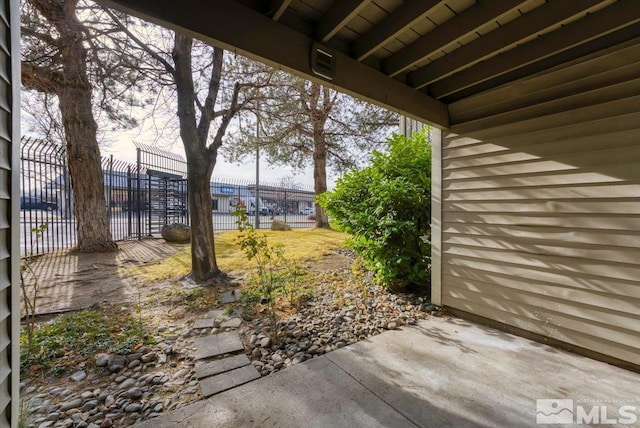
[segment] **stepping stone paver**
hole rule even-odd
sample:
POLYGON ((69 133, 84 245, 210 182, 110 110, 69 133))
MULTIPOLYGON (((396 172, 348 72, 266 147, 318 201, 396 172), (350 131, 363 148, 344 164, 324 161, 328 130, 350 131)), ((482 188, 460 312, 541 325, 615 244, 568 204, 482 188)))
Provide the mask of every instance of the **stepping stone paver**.
POLYGON ((194 321, 193 328, 194 329, 213 328, 214 326, 214 319, 198 319, 194 321))
POLYGON ((236 352, 244 350, 244 346, 238 332, 233 331, 195 338, 194 341, 194 347, 196 348, 195 359, 197 360, 212 357, 223 354, 236 352))
POLYGON ((231 318, 221 323, 220 326, 222 328, 237 328, 241 325, 242 321, 240 318, 231 318))
POLYGON ((260 378, 261 376, 257 369, 252 365, 249 365, 239 368, 213 376, 205 378, 200 381, 202 393, 205 398, 254 380, 260 378))
POLYGON ((222 304, 227 304, 235 302, 239 300, 240 298, 240 291, 238 290, 233 290, 222 293, 220 296, 220 299, 222 304))
POLYGON ((233 370, 250 364, 250 359, 244 354, 212 361, 202 362, 195 363, 195 374, 198 379, 204 378, 233 370))
MULTIPOLYGON (((250 362, 249 358, 244 353, 216 360, 203 361, 217 356, 244 351, 244 346, 239 335, 235 330, 242 324, 242 319, 237 316, 230 318, 221 310, 212 310, 207 313, 206 318, 194 320, 193 329, 199 329, 212 328, 216 325, 216 321, 222 321, 220 327, 234 330, 195 338, 193 344, 195 348, 195 360, 197 360, 195 367, 196 376, 200 383, 203 396, 207 397, 262 377, 260 373, 250 362)), ((238 290, 221 294, 221 301, 226 304, 236 301, 241 297, 238 290)))

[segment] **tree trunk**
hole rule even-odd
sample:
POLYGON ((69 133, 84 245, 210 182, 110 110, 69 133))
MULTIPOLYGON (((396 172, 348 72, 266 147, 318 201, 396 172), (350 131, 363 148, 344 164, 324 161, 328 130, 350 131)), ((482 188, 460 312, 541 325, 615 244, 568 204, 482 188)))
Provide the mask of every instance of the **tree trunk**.
MULTIPOLYGON (((313 155, 314 171, 314 191, 316 196, 317 196, 327 191, 327 183, 326 164, 327 158, 326 143, 324 137, 324 131, 323 127, 319 129, 314 129, 314 151, 313 155)), ((316 223, 316 227, 321 228, 329 228, 328 216, 322 207, 317 203, 315 203, 316 223)), ((315 123, 313 128, 317 128, 315 123)))
MULTIPOLYGON (((220 277, 222 273, 218 267, 215 256, 211 199, 210 181, 216 161, 217 152, 208 150, 206 146, 208 127, 203 125, 203 130, 199 134, 195 111, 196 106, 192 70, 191 57, 192 39, 176 32, 174 48, 172 54, 175 66, 174 76, 177 92, 178 115, 180 126, 180 134, 185 150, 187 162, 188 192, 192 234, 191 245, 192 265, 191 278, 198 283, 205 283, 216 277, 220 277)), ((221 57, 216 65, 222 66, 221 57)), ((201 120, 211 120, 205 118, 201 120)))
MULTIPOLYGON (((327 176, 326 171, 327 155, 327 151, 325 135, 325 126, 330 108, 329 104, 330 100, 329 93, 329 89, 312 82, 307 93, 304 89, 300 96, 303 101, 303 108, 308 111, 309 117, 312 127, 313 149, 314 185, 314 192, 316 197, 327 191, 327 176)), ((330 228, 327 215, 323 208, 317 203, 315 203, 316 228, 330 228)))
POLYGON ((100 157, 96 136, 96 126, 91 112, 90 91, 79 88, 67 87, 59 92, 59 101, 67 143, 66 147, 69 171, 73 190, 77 235, 77 250, 81 252, 101 252, 116 251, 117 247, 111 236, 105 201, 105 197, 100 157))
POLYGON ((187 156, 188 172, 188 183, 189 203, 192 237, 191 242, 192 270, 191 274, 194 281, 198 283, 208 282, 212 279, 220 276, 221 272, 217 265, 214 248, 213 222, 212 218, 210 181, 212 168, 208 167, 201 162, 195 161, 187 156))
POLYGON ((60 52, 63 60, 65 80, 59 86, 57 92, 65 132, 69 171, 71 177, 74 199, 78 238, 77 249, 82 252, 94 252, 117 251, 117 246, 112 240, 107 213, 100 155, 97 139, 97 125, 93 116, 91 99, 92 88, 88 78, 86 65, 87 53, 83 43, 82 27, 75 15, 75 8, 62 7, 64 19, 55 26, 60 30, 61 47, 60 52))

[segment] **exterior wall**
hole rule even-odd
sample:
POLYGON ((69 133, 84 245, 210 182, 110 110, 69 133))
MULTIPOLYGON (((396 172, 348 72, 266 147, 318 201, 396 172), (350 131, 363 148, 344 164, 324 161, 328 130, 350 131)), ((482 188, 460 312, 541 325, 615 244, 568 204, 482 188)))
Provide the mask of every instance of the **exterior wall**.
POLYGON ((19 1, 3 0, 0 7, 0 25, 3 35, 0 41, 0 266, 0 426, 17 426, 18 419, 19 351, 19 318, 20 314, 19 289, 19 169, 19 92, 20 88, 19 71, 19 1))
POLYGON ((568 66, 539 74, 451 105, 452 128, 442 139, 442 304, 638 365, 640 357, 640 111, 640 41, 634 40, 573 62, 568 66))
POLYGON ((436 305, 442 305, 442 198, 442 139, 443 135, 442 131, 436 128, 431 128, 432 161, 431 170, 432 179, 431 184, 431 272, 431 302, 436 305))

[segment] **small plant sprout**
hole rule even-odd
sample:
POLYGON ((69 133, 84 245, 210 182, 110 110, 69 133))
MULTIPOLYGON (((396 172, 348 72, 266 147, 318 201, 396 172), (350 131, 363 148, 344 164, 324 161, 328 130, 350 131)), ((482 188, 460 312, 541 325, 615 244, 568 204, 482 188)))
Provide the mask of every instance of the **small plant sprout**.
MULTIPOLYGON (((20 278, 27 331, 27 354, 31 353, 33 346, 33 337, 36 325, 37 305, 38 294, 40 289, 39 277, 33 268, 33 263, 34 257, 32 251, 30 254, 22 260, 20 271, 20 278), (32 278, 28 283, 27 276, 32 278)), ((37 227, 31 228, 31 232, 35 237, 37 241, 48 228, 48 223, 44 223, 37 227)))
POLYGON ((298 278, 302 275, 301 270, 284 257, 283 245, 273 245, 268 242, 266 234, 256 232, 249 221, 245 211, 237 208, 234 214, 240 233, 237 241, 247 260, 257 263, 257 274, 249 279, 242 294, 245 302, 258 302, 264 305, 274 328, 272 341, 277 342, 279 334, 278 327, 278 302, 280 297, 285 297, 290 303, 294 303, 304 294, 298 283, 298 278))

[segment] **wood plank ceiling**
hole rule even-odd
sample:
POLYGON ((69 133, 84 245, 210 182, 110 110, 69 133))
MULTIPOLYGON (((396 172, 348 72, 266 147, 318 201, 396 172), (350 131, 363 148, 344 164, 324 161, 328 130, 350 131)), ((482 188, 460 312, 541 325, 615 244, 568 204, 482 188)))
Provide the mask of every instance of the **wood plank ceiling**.
POLYGON ((450 127, 448 104, 549 68, 556 67, 602 49, 640 36, 640 3, 636 0, 367 0, 221 0, 205 2, 194 0, 98 0, 103 3, 193 35, 204 40, 280 67, 302 76, 324 82, 344 91, 432 124, 445 128, 450 127), (335 75, 329 80, 312 71, 310 51, 319 47, 330 54, 335 66, 335 75))

